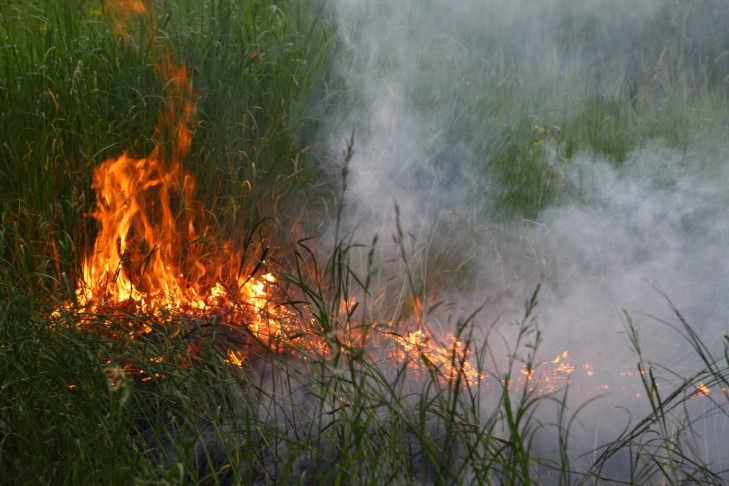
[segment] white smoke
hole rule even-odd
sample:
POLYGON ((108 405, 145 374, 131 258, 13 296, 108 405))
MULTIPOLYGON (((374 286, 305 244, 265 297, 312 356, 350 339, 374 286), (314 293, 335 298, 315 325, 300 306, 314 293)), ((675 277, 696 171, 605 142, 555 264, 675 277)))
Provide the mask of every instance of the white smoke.
MULTIPOLYGON (((334 4, 346 48, 337 68, 353 99, 339 132, 328 134, 333 153, 340 152, 349 132, 355 130, 355 151, 350 168, 344 221, 366 242, 376 233, 385 241, 397 231, 394 226, 395 206, 399 207, 404 232, 436 240, 430 232, 454 214, 473 223, 446 235, 452 239, 462 236, 479 259, 483 289, 475 289, 473 296, 497 288, 523 287, 515 293, 518 308, 536 283, 545 284, 540 315, 557 336, 559 326, 545 321, 567 321, 584 315, 585 334, 590 335, 589 321, 602 320, 599 333, 605 338, 605 321, 614 321, 609 329, 620 332, 620 311, 652 313, 667 308, 655 287, 666 292, 681 309, 691 307, 687 317, 702 320, 720 313, 723 261, 717 245, 724 238, 722 170, 707 172, 706 166, 722 166, 722 160, 707 160, 716 156, 696 142, 680 153, 657 141, 633 151, 619 164, 595 154, 577 153, 561 169, 567 196, 553 207, 542 210, 536 221, 507 223, 490 220, 487 196, 474 200, 472 191, 496 192, 487 169, 488 148, 478 144, 480 133, 453 133, 453 126, 463 129, 458 117, 473 116, 472 100, 462 98, 482 83, 481 75, 497 76, 495 55, 527 84, 543 78, 546 83, 584 71, 603 76, 595 89, 606 89, 627 74, 592 68, 599 50, 628 51, 644 34, 641 29, 650 18, 669 13, 672 2, 657 0, 617 9, 612 2, 514 2, 468 1, 386 2, 371 0, 347 0, 334 4), (590 30, 613 33, 615 45, 572 46, 562 38, 590 30), (498 53, 479 51, 477 41, 497 40, 498 53)), ((583 93, 561 93, 565 95, 546 105, 574 107, 583 93)), ((501 113, 484 112, 474 130, 489 130, 501 113)), ((613 65, 630 71, 630 61, 613 65)), ((638 80, 643 73, 628 73, 638 80)), ((484 98, 500 94, 485 92, 484 98)))
MULTIPOLYGON (((635 148, 619 163, 596 153, 577 152, 559 168, 564 188, 561 199, 541 210, 535 219, 505 222, 490 215, 489 198, 475 193, 497 191, 488 169, 489 145, 481 142, 502 129, 509 116, 484 100, 504 95, 498 83, 484 83, 484 76, 497 80, 499 66, 511 66, 504 82, 525 91, 525 106, 513 105, 514 113, 528 113, 536 95, 530 94, 530 85, 549 84, 552 98, 540 101, 533 118, 565 120, 589 94, 568 92, 559 86, 572 76, 590 77, 597 94, 604 94, 620 83, 639 86, 646 75, 644 66, 657 60, 637 62, 650 40, 643 27, 652 18, 672 15, 673 0, 657 0, 616 6, 614 1, 559 2, 448 0, 409 1, 341 0, 334 5, 346 49, 336 68, 353 100, 338 132, 328 134, 331 151, 339 153, 348 134, 355 130, 355 155, 351 161, 344 219, 357 240, 368 242, 375 233, 385 241, 396 232, 394 207, 399 206, 402 228, 417 244, 439 246, 438 238, 449 240, 444 248, 464 249, 464 253, 443 266, 448 273, 471 267, 473 275, 465 279, 470 289, 447 295, 464 310, 488 303, 478 319, 501 326, 508 336, 508 323, 519 318, 525 300, 538 284, 543 284, 537 315, 544 337, 541 358, 546 359, 568 349, 576 365, 588 362, 610 374, 635 368, 637 357, 626 334, 626 311, 639 330, 646 358, 687 376, 700 365, 687 343, 660 320, 681 326, 663 294, 667 295, 713 352, 722 352, 722 337, 729 332, 726 299, 729 292, 729 266, 725 246, 729 236, 726 152, 698 133, 680 150, 658 139, 635 148), (493 90, 473 100, 479 86, 493 90), (481 50, 479 42, 498 47, 497 51, 481 50), (573 45, 570 35, 582 39, 573 45)), ((419 254, 427 270, 430 255, 419 254)), ((704 42, 697 33, 694 39, 699 50, 704 42)), ((619 405, 623 397, 617 397, 609 406, 619 405)))

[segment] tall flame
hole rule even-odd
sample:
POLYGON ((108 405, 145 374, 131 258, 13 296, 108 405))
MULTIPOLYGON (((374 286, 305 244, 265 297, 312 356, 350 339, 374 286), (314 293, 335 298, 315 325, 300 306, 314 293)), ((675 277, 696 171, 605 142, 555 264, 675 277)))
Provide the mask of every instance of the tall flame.
MULTIPOLYGON (((264 311, 261 298, 274 279, 271 275, 242 276, 242 254, 225 246, 220 249, 206 242, 211 241, 202 210, 193 206, 194 178, 183 170, 182 162, 189 152, 192 144, 192 128, 195 116, 195 93, 186 68, 175 63, 171 52, 164 46, 156 46, 155 72, 164 86, 164 107, 153 135, 157 145, 147 157, 135 158, 124 152, 121 156, 107 160, 94 169, 92 187, 96 192, 96 209, 91 215, 99 222, 100 228, 92 249, 83 262, 83 284, 77 291, 77 304, 99 310, 103 307, 123 307, 150 314, 164 311, 192 312, 215 306, 225 311, 246 309, 246 321, 257 327, 264 311)), ((152 15, 147 1, 107 0, 103 7, 120 31, 131 15, 152 15)))
MULTIPOLYGON (((167 55, 156 66, 158 75, 165 83, 166 106, 155 131, 156 147, 148 157, 137 159, 125 153, 118 157, 105 161, 94 170, 92 188, 96 190, 97 208, 92 214, 99 222, 101 227, 92 252, 83 263, 83 274, 86 287, 79 297, 82 304, 98 299, 120 302, 135 300, 145 310, 151 310, 160 305, 180 306, 183 301, 199 301, 195 298, 200 289, 195 286, 207 271, 195 254, 197 235, 195 224, 196 211, 191 207, 194 188, 194 179, 182 171, 181 160, 189 153, 192 137, 189 126, 194 114, 193 91, 185 68, 175 65, 167 55)), ((121 2, 125 4, 142 5, 137 2, 121 2)))

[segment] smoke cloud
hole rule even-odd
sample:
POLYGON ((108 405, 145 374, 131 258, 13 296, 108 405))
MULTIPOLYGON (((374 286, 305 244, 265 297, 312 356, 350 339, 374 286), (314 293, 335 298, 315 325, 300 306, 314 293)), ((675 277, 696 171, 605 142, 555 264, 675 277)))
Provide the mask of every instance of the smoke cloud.
MULTIPOLYGON (((637 357, 626 334, 627 313, 639 330, 644 357, 687 376, 700 365, 684 339, 660 320, 681 326, 668 303, 667 296, 714 352, 722 352, 721 338, 727 333, 729 270, 725 248, 729 235, 726 153, 716 140, 716 127, 690 133, 678 144, 657 136, 632 147, 619 158, 596 151, 576 151, 566 160, 560 159, 568 133, 556 132, 540 138, 546 154, 545 170, 554 175, 538 211, 527 217, 504 218, 497 202, 506 189, 491 157, 510 143, 521 127, 562 125, 578 116, 587 99, 608 97, 617 89, 633 99, 657 77, 663 61, 677 55, 670 42, 682 42, 687 51, 712 56, 729 44, 726 33, 712 33, 703 22, 719 14, 716 2, 695 2, 693 16, 677 20, 675 0, 638 2, 592 1, 504 2, 465 0, 396 1, 342 0, 334 4, 345 48, 336 68, 352 98, 338 132, 327 134, 331 151, 338 154, 352 129, 356 136, 343 220, 357 241, 369 242, 374 234, 380 235, 381 272, 392 264, 391 236, 397 234, 395 207, 399 207, 400 225, 416 254, 410 263, 442 275, 457 275, 443 284, 459 290, 444 297, 466 311, 487 303, 478 318, 509 337, 509 323, 519 319, 526 300, 539 283, 542 287, 537 315, 544 338, 539 357, 546 360, 567 349, 575 365, 590 362, 605 378, 636 367, 637 357), (673 27, 656 37, 656 24, 673 27), (590 87, 590 92, 572 92, 574 86, 590 87)), ((693 77, 696 59, 672 60, 683 70, 670 75, 693 77)), ((619 396, 587 414, 605 413, 605 407, 634 406, 619 396)), ((728 67, 717 60, 712 77, 725 76, 728 67)), ((611 130, 610 116, 598 122, 596 132, 611 130)), ((687 133, 698 126, 686 124, 687 133)))

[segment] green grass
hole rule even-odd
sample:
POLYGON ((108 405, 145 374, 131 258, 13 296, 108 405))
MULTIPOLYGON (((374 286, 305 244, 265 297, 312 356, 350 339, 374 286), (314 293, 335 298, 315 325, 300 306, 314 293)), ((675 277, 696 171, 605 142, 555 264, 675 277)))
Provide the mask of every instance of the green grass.
MULTIPOLYGON (((702 367, 690 377, 647 363, 634 324, 626 313, 626 327, 640 370, 647 410, 607 444, 596 444, 590 455, 574 457, 570 443, 588 403, 573 405, 570 387, 545 396, 517 383, 523 369, 539 368, 538 291, 532 294, 510 340, 480 321, 478 312, 456 320, 438 294, 477 282, 469 244, 443 237, 440 226, 414 236, 397 227, 392 271, 378 272, 374 257, 382 234, 363 244, 340 232, 341 205, 348 174, 331 169, 327 133, 342 130, 336 123, 358 108, 359 94, 345 84, 333 64, 349 57, 328 1, 155 1, 153 18, 133 19, 122 36, 94 2, 10 1, 0 6, 0 433, 0 481, 4 484, 592 484, 624 481, 636 484, 720 484, 727 476, 727 463, 711 464, 701 453, 700 419, 725 420, 729 354, 713 355, 676 308, 667 326, 680 334, 702 367), (197 99, 192 148, 183 165, 196 179, 196 197, 207 211, 211 240, 249 250, 247 271, 275 270, 281 282, 275 301, 311 325, 312 338, 328 343, 327 356, 298 348, 297 357, 264 349, 245 333, 232 331, 214 311, 204 317, 125 315, 123 309, 93 316, 71 306, 84 254, 91 248, 96 232, 91 174, 95 166, 126 151, 139 158, 153 150, 156 120, 169 102, 153 66, 163 47, 188 68, 197 99), (392 333, 405 335, 417 320, 416 297, 424 302, 433 326, 453 331, 471 348, 471 361, 488 378, 466 387, 461 355, 452 354, 455 376, 449 381, 422 355, 419 368, 386 359, 392 350, 377 326, 392 321, 392 333), (238 338, 253 357, 240 369, 225 362, 221 349, 238 338), (697 419, 692 397, 699 380, 715 390, 697 419), (362 346, 340 338, 351 327, 376 337, 362 346), (150 325, 152 334, 130 339, 127 329, 150 325), (356 296, 359 306, 341 314, 340 304, 356 296), (544 411, 556 409, 555 421, 544 421, 544 411), (617 479, 614 463, 629 464, 617 479)), ((550 59, 517 57, 502 26, 456 32, 448 41, 434 37, 417 64, 422 75, 407 95, 409 104, 426 117, 449 122, 428 125, 418 140, 437 169, 464 163, 474 180, 462 200, 468 216, 503 222, 535 219, 544 209, 581 197, 563 178, 576 153, 593 152, 619 167, 633 150, 657 140, 679 151, 727 135, 726 1, 698 0, 658 11, 641 31, 646 38, 615 40, 579 1, 553 2, 523 14, 561 25, 550 59), (574 61, 588 51, 595 55, 586 69, 550 70, 551 59, 574 61), (480 60, 448 56, 449 49, 486 53, 480 60)), ((447 236, 478 226, 458 216, 447 236)), ((346 168, 358 141, 356 133, 338 164, 346 168)), ((614 12, 627 24, 638 21, 628 6, 614 12)))

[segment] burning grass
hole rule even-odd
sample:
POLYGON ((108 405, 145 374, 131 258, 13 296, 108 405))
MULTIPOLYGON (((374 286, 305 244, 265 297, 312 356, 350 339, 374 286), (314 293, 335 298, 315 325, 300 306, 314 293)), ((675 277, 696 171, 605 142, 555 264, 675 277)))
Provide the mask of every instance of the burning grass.
MULTIPOLYGON (((335 104, 341 97, 329 90, 338 82, 326 69, 336 33, 322 4, 280 7, 264 2, 170 2, 171 13, 150 11, 156 2, 106 1, 103 9, 84 2, 82 22, 68 6, 47 5, 56 18, 14 3, 0 9, 4 31, 12 41, 0 50, 5 77, 0 96, 10 111, 3 115, 2 214, 0 233, 0 461, 4 483, 151 482, 179 484, 396 483, 464 484, 721 482, 727 475, 725 458, 711 452, 713 437, 705 431, 726 418, 729 356, 709 350, 674 307, 675 328, 702 364, 696 373, 678 376, 643 357, 636 329, 626 314, 626 326, 638 365, 624 364, 620 378, 569 349, 541 358, 542 335, 536 320, 537 292, 527 302, 523 319, 513 324, 514 340, 480 324, 478 312, 456 322, 439 322, 452 313, 433 304, 437 292, 419 280, 401 226, 394 240, 402 275, 380 288, 370 268, 376 248, 343 240, 337 227, 328 253, 310 249, 306 211, 341 213, 342 203, 335 189, 346 185, 306 163, 317 148, 295 144, 316 132, 316 120, 302 120, 308 92, 335 104), (590 436, 584 447, 584 411, 617 393, 632 417, 615 437, 590 436), (364 250, 367 270, 356 272, 364 250)), ((586 103, 563 127, 502 112, 516 109, 498 83, 454 119, 453 133, 474 133, 472 115, 486 108, 504 130, 483 131, 496 180, 503 181, 503 205, 528 215, 565 196, 562 168, 581 144, 623 159, 629 145, 631 118, 620 101, 586 103), (588 130, 602 124, 615 130, 588 130)), ((459 270, 472 257, 458 254, 459 270)), ((650 84, 661 74, 654 65, 650 84)), ((355 151, 351 140, 344 159, 355 151)))

